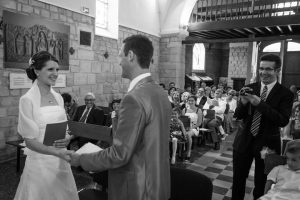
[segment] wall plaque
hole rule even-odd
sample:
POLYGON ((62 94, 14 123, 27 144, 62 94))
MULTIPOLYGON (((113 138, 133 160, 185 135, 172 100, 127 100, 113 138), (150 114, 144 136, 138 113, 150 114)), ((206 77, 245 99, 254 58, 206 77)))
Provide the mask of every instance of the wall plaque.
POLYGON ((91 45, 91 32, 81 31, 80 32, 80 45, 92 46, 91 45))
MULTIPOLYGON (((18 89, 31 88, 32 84, 32 80, 29 79, 25 73, 10 73, 9 78, 10 76, 10 89, 18 89)), ((66 87, 66 74, 59 74, 57 79, 56 82, 56 84, 52 87, 66 87)))
POLYGON ((68 52, 69 48, 69 41, 70 27, 62 24, 52 22, 42 18, 38 17, 29 16, 10 12, 5 10, 3 11, 4 31, 4 35, 5 39, 4 46, 4 66, 7 68, 20 68, 24 69, 28 67, 28 61, 31 56, 37 52, 44 50, 48 51, 56 57, 59 61, 60 69, 63 70, 69 70, 69 56, 68 52))

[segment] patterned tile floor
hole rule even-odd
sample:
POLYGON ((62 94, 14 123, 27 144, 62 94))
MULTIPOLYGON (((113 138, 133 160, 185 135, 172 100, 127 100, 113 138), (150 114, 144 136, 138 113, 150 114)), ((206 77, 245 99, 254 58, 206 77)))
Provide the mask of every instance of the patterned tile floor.
MULTIPOLYGON (((212 200, 230 200, 231 198, 232 177, 233 173, 232 164, 232 145, 235 134, 232 134, 226 138, 226 140, 222 142, 220 150, 214 150, 210 147, 207 146, 195 148, 192 154, 193 159, 191 163, 185 163, 185 167, 199 172, 211 178, 213 185, 213 195, 212 200)), ((244 200, 252 200, 252 193, 254 182, 254 177, 253 179, 254 171, 254 163, 251 169, 249 175, 246 185, 246 192, 244 200)), ((177 163, 178 167, 183 164, 177 163)))

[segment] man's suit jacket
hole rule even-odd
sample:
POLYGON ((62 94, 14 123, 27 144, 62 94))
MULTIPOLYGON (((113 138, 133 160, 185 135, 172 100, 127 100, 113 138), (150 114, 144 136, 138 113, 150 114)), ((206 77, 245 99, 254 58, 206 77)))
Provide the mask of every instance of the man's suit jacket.
MULTIPOLYGON (((207 97, 205 96, 203 96, 198 104, 198 107, 202 109, 205 104, 207 100, 207 97)), ((198 102, 198 99, 197 100, 198 102)))
MULTIPOLYGON (((244 106, 240 101, 235 111, 235 116, 238 119, 242 119, 239 129, 234 141, 233 146, 234 151, 241 153, 247 153, 251 151, 258 155, 264 145, 272 149, 276 150, 277 153, 280 153, 281 144, 280 137, 280 127, 283 127, 288 124, 291 112, 293 100, 293 94, 286 88, 277 82, 269 93, 265 102, 261 101, 258 106, 255 107, 248 103, 244 106), (261 119, 259 133, 254 137, 250 131, 253 117, 253 115, 256 108, 262 114, 261 119)), ((258 96, 260 96, 261 83, 254 83, 247 86, 253 89, 253 93, 258 96)))
MULTIPOLYGON (((92 124, 103 125, 104 119, 104 114, 103 110, 98 107, 94 105, 91 110, 86 121, 86 123, 92 124)), ((83 105, 77 108, 73 121, 79 121, 86 107, 87 106, 83 105)))
POLYGON ((155 84, 151 77, 147 77, 138 82, 136 86, 124 97, 120 105, 117 129, 114 137, 112 146, 97 153, 81 155, 79 160, 82 167, 88 171, 98 171, 109 170, 109 200, 166 200, 170 198, 170 177, 169 154, 169 127, 171 112, 171 106, 169 101, 167 95, 159 85, 155 84))

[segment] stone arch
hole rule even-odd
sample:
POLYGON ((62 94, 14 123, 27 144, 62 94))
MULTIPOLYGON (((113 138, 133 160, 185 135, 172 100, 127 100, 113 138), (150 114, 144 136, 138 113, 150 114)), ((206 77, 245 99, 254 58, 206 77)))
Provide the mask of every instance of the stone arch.
POLYGON ((189 22, 189 19, 193 9, 197 1, 198 0, 172 0, 168 8, 168 10, 165 19, 162 19, 162 22, 161 33, 164 34, 179 33, 181 29, 186 29, 189 22))

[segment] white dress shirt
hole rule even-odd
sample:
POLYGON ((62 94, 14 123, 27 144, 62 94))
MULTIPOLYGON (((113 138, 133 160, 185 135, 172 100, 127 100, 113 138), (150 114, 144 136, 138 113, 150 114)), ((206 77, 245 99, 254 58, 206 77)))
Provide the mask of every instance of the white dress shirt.
POLYGON ((265 85, 262 81, 261 84, 260 94, 262 94, 262 93, 264 86, 267 86, 268 90, 267 91, 266 99, 267 98, 270 92, 275 85, 277 81, 275 81, 267 85, 265 85))
POLYGON ((139 75, 132 80, 129 85, 128 92, 130 92, 139 81, 149 76, 151 76, 150 72, 146 73, 144 73, 139 75))

